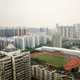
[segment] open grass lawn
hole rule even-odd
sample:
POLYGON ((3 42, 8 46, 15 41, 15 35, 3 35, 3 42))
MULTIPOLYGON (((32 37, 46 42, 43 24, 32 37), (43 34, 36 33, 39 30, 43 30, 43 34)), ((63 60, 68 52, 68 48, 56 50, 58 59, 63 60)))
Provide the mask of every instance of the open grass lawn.
POLYGON ((61 67, 68 62, 67 61, 67 60, 64 56, 60 55, 54 55, 54 56, 46 54, 42 54, 44 55, 40 55, 35 58, 43 62, 55 65, 57 67, 61 67))

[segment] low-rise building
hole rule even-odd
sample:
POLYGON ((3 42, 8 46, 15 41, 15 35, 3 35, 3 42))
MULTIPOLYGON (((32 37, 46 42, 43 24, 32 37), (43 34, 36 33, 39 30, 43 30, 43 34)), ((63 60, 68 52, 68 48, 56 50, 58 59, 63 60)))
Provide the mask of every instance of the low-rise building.
POLYGON ((58 76, 59 77, 57 73, 56 74, 56 70, 49 70, 47 66, 37 65, 32 65, 32 77, 34 77, 39 80, 57 80, 58 76))

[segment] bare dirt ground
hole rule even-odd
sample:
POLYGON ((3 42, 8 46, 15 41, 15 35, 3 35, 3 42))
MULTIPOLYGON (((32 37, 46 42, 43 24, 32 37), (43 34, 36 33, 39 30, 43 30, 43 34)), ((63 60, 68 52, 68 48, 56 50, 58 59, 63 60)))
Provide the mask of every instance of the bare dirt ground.
POLYGON ((63 55, 64 57, 64 53, 62 52, 57 51, 53 52, 43 51, 39 52, 33 52, 31 55, 31 57, 35 57, 45 54, 53 56, 55 55, 55 56, 59 55, 62 56, 63 55))

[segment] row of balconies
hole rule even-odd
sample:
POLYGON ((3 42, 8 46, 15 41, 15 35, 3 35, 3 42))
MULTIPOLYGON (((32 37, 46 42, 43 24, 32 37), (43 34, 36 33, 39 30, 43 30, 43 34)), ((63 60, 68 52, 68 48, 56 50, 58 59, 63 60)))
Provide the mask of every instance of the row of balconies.
POLYGON ((28 57, 27 58, 25 57, 25 59, 24 59, 24 56, 21 55, 21 56, 17 56, 17 57, 16 56, 11 58, 6 58, 6 59, 3 59, 2 63, 0 64, 0 78, 1 78, 1 80, 13 80, 14 77, 16 77, 16 80, 26 80, 27 79, 27 80, 31 80, 29 79, 31 77, 31 72, 30 72, 30 64, 27 64, 27 62, 29 62, 30 60, 28 57), (26 77, 28 77, 26 78, 26 77), (27 78, 28 78, 28 79, 27 78))

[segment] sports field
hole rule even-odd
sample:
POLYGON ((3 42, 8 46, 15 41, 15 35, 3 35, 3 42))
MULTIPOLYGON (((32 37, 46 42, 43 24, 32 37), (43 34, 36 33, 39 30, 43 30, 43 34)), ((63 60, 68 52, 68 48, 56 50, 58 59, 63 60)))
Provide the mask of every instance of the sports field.
POLYGON ((35 58, 42 62, 45 62, 46 63, 55 65, 57 67, 61 67, 65 64, 67 63, 67 58, 66 60, 65 56, 61 55, 53 55, 43 54, 41 55, 40 55, 36 57, 35 58))

